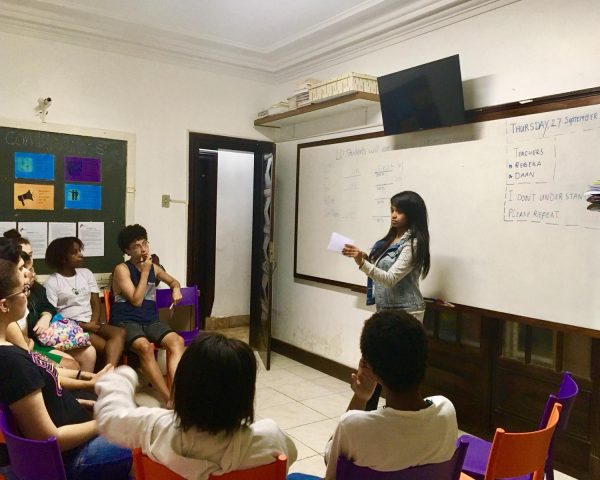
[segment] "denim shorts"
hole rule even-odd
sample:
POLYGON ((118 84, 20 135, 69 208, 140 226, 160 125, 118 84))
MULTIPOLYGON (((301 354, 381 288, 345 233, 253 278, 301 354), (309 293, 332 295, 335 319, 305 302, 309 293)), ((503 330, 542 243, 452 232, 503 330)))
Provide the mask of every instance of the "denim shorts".
POLYGON ((126 321, 120 322, 117 326, 124 328, 126 332, 126 343, 125 348, 129 349, 134 340, 142 337, 146 338, 151 342, 158 346, 161 344, 163 338, 168 334, 174 331, 161 321, 157 320, 148 324, 143 324, 133 321, 126 321))

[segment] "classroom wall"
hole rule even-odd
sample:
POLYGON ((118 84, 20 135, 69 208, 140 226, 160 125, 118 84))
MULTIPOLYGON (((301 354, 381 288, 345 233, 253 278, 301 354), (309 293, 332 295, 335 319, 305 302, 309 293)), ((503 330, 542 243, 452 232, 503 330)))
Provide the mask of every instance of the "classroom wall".
POLYGON ((48 115, 48 122, 61 124, 129 132, 136 136, 134 221, 148 227, 152 250, 159 254, 162 264, 178 279, 185 281, 187 240, 187 205, 173 203, 169 209, 161 208, 161 194, 170 194, 173 199, 184 200, 188 199, 188 131, 257 139, 265 139, 251 124, 257 112, 264 107, 270 86, 262 83, 203 71, 197 68, 188 68, 22 36, 0 33, 0 118, 21 121, 37 121, 33 111, 39 97, 51 97, 53 102, 48 115))
MULTIPOLYGON (((465 94, 465 105, 467 109, 600 86, 600 46, 598 42, 597 26, 600 21, 600 3, 596 0, 579 0, 567 3, 557 0, 523 0, 516 3, 415 38, 310 75, 315 78, 326 79, 348 72, 358 72, 381 75, 458 53, 460 57, 465 94)), ((277 162, 275 238, 278 268, 275 273, 274 288, 273 336, 282 341, 349 366, 355 366, 359 358, 359 337, 363 322, 373 310, 364 306, 364 295, 318 283, 293 280, 293 256, 297 141, 277 144, 277 162)), ((329 117, 321 125, 327 124, 329 131, 344 128, 343 118, 329 117)), ((273 100, 287 96, 295 88, 293 82, 281 86, 273 100)), ((385 232, 372 232, 373 241, 383 236, 385 232)), ((302 141, 314 141, 325 137, 316 136, 302 141)), ((367 133, 371 128, 346 134, 367 133)), ((303 131, 312 131, 309 125, 303 131)))
POLYGON ((211 317, 225 317, 250 315, 250 300, 252 243, 254 154, 250 152, 219 150, 218 157, 217 194, 216 244, 215 261, 215 292, 211 317))

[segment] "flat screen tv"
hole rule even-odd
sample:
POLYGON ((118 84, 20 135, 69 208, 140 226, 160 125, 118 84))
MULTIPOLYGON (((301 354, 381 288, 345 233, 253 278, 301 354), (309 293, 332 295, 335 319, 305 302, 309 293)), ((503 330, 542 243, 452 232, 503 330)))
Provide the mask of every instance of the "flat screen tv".
POLYGON ((378 77, 379 94, 385 135, 391 135, 395 134, 455 125, 465 123, 465 115, 459 54, 383 76, 378 77))

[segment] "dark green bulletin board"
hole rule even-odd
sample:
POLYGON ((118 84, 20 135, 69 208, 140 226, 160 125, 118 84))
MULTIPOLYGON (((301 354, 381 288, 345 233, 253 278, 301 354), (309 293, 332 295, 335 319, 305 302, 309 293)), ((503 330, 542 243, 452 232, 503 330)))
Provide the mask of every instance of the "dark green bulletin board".
MULTIPOLYGON (((95 273, 111 272, 114 266, 122 260, 122 254, 116 243, 117 234, 125 224, 127 153, 127 141, 121 140, 81 135, 5 127, 0 127, 0 222, 104 222, 104 257, 86 257, 85 266, 95 273), (65 181, 65 158, 70 156, 100 159, 101 173, 99 181, 93 182, 79 181, 80 185, 101 185, 101 208, 97 210, 75 209, 65 209, 65 183, 75 183, 69 180, 65 181), (14 183, 54 185, 54 210, 18 210, 14 208, 14 183), (50 154, 54 156, 54 180, 22 179, 15 179, 15 152, 23 152, 39 154, 50 154)), ((43 274, 50 273, 42 259, 36 259, 34 264, 37 273, 43 274)))

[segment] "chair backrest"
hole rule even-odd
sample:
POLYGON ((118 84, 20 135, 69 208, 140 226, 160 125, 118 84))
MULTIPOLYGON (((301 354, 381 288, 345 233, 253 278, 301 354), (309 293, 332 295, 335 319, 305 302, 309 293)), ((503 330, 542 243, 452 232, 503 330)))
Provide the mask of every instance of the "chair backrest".
MULTIPOLYGON (((279 455, 273 463, 248 469, 231 472, 218 476, 210 476, 208 480, 285 480, 286 476, 287 457, 284 455, 279 455)), ((141 452, 139 448, 133 450, 133 456, 136 474, 136 480, 182 480, 183 478, 166 467, 152 460, 141 452)))
POLYGON ((376 471, 366 467, 357 466, 345 457, 341 455, 338 459, 336 467, 336 478, 347 480, 419 480, 424 479, 447 480, 459 480, 462 467, 468 446, 467 442, 460 441, 452 458, 445 462, 422 465, 391 472, 376 471))
MULTIPOLYGON (((566 371, 563 376, 559 390, 555 395, 550 393, 540 420, 539 429, 542 429, 547 424, 554 405, 559 402, 562 406, 560 417, 555 432, 565 431, 567 427, 569 418, 579 391, 579 389, 570 372, 566 371)), ((545 470, 547 480, 554 480, 554 475, 553 456, 555 436, 553 436, 549 446, 545 470)))
POLYGON ((45 441, 29 440, 17 435, 13 419, 7 407, 0 410, 0 428, 3 432, 10 459, 12 473, 20 480, 67 480, 61 453, 56 438, 52 437, 45 441))
POLYGON ((555 403, 545 428, 537 431, 522 433, 508 433, 499 427, 496 431, 491 448, 484 480, 495 480, 501 478, 524 476, 533 473, 533 480, 544 480, 544 469, 551 440, 559 420, 562 407, 560 403, 555 403))
POLYGON ((578 385, 574 381, 570 372, 566 371, 563 376, 559 390, 556 394, 550 394, 541 417, 539 425, 540 429, 544 428, 547 424, 551 414, 553 407, 555 403, 560 403, 562 408, 559 421, 556 427, 556 431, 564 431, 567 427, 569 418, 574 404, 579 391, 578 385))
MULTIPOLYGON (((198 332, 200 328, 200 319, 199 304, 198 289, 196 285, 181 287, 180 290, 182 295, 182 299, 177 305, 178 307, 183 306, 193 306, 194 324, 193 330, 188 331, 195 333, 189 338, 183 335, 187 345, 195 336, 198 332)), ((170 307, 172 301, 170 289, 156 289, 156 308, 158 310, 170 307)), ((178 332, 181 336, 185 331, 183 332, 178 332)))

